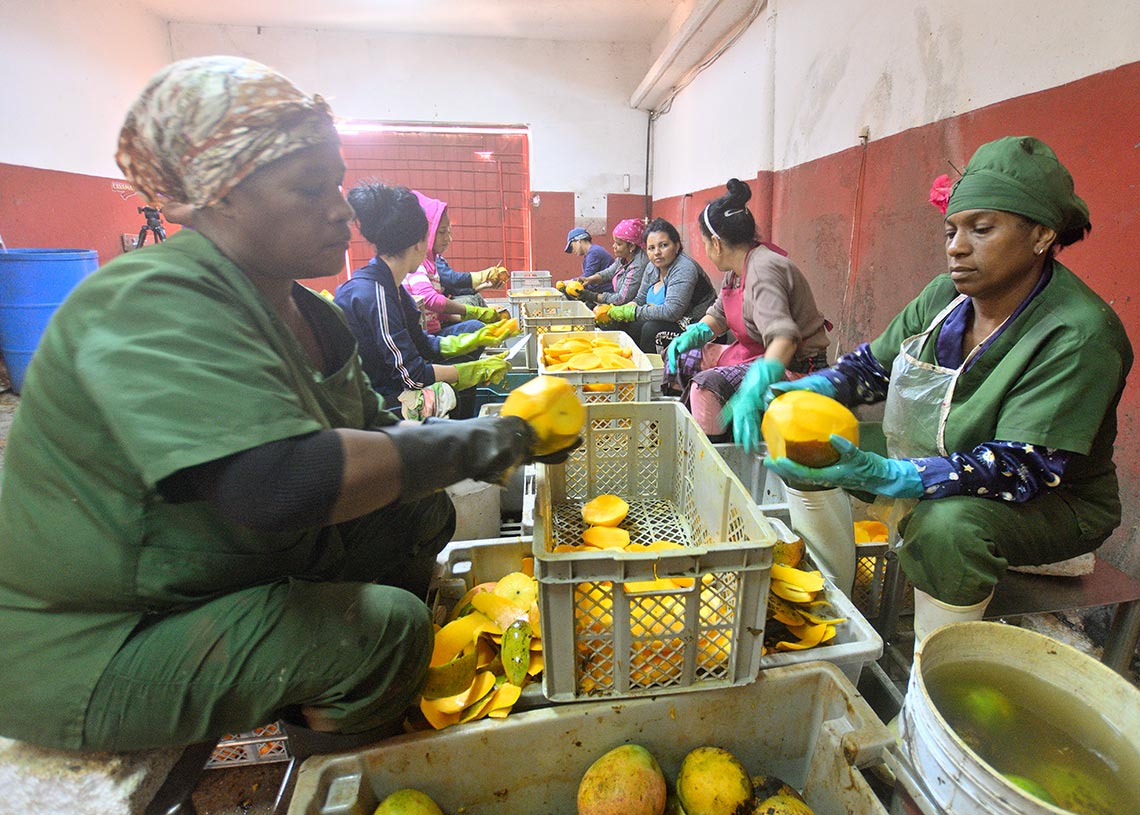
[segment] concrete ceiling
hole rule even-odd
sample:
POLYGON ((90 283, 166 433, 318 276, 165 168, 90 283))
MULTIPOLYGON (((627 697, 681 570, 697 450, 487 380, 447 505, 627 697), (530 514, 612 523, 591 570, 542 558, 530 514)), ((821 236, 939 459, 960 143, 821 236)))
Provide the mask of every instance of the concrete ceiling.
POLYGON ((136 0, 164 20, 233 25, 347 29, 412 34, 576 41, 587 40, 652 43, 678 6, 691 4, 691 0, 488 0, 235 0, 136 0))

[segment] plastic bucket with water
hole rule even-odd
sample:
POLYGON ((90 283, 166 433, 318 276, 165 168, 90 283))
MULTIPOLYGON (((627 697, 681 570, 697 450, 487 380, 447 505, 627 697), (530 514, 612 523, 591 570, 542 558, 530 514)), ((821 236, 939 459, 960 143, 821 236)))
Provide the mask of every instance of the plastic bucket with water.
POLYGON ((1012 666, 1045 682, 1061 701, 1068 698, 1113 724, 1128 748, 1140 757, 1140 691, 1110 668, 1077 650, 1041 634, 1013 626, 986 622, 965 622, 944 626, 931 633, 916 650, 908 687, 899 718, 901 753, 916 777, 921 780, 921 795, 946 815, 1060 815, 1069 812, 1026 793, 984 762, 954 731, 933 704, 923 674, 945 664, 965 660, 989 662, 1006 669, 1012 666))
POLYGON ((96 250, 31 248, 0 251, 0 349, 7 366, 13 390, 19 393, 33 353, 53 313, 77 284, 99 266, 96 250))

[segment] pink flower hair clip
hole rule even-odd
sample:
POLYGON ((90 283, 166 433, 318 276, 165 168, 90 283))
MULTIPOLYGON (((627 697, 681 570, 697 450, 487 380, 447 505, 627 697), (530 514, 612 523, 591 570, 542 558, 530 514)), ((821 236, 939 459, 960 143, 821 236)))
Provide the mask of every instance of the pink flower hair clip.
POLYGON ((942 174, 935 179, 930 189, 929 196, 930 203, 938 209, 944 216, 946 213, 953 184, 950 176, 946 174, 942 174))

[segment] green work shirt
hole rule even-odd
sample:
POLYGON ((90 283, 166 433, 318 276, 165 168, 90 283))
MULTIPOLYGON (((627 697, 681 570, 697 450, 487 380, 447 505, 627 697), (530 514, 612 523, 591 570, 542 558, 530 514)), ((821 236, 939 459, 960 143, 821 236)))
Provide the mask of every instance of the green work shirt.
POLYGON ((239 589, 288 577, 320 577, 334 567, 344 549, 334 528, 275 534, 253 532, 222 519, 204 502, 166 503, 155 489, 161 480, 177 471, 277 440, 330 428, 367 428, 391 424, 359 364, 354 341, 338 308, 295 283, 294 297, 335 359, 327 376, 311 365, 298 342, 246 275, 201 234, 184 229, 168 241, 115 259, 82 282, 59 308, 37 349, 10 433, 0 497, 0 734, 51 746, 78 748, 88 699, 108 661, 136 626, 161 614, 239 589))
MULTIPOLYGON (((1116 409, 1133 359, 1132 349, 1120 319, 1108 304, 1063 265, 1054 260, 1051 280, 957 381, 947 422, 944 445, 949 452, 965 452, 988 440, 1014 441, 1078 453, 1070 462, 1058 490, 1075 510, 1083 530, 1090 534, 1111 532, 1120 522, 1117 478, 1112 456, 1117 429, 1116 409)), ((870 345, 873 356, 889 371, 903 339, 924 331, 937 314, 958 295, 948 274, 936 277, 888 326, 870 345)), ((939 326, 928 336, 919 359, 934 363, 939 326)))

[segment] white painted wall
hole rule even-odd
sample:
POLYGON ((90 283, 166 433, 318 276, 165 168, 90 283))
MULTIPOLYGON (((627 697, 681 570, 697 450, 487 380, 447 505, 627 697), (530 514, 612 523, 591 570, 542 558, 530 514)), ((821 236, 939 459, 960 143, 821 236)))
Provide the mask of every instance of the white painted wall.
POLYGON ((760 170, 780 170, 854 146, 860 128, 866 124, 875 139, 1140 60, 1140 4, 1133 0, 1100 0, 1096 4, 1062 0, 958 0, 954 3, 910 0, 769 0, 767 9, 739 42, 677 97, 671 111, 655 122, 653 195, 660 198, 718 185, 731 175, 753 176, 760 170))
POLYGON ((88 0, 0 0, 0 162, 98 176, 120 177, 114 161, 118 133, 128 107, 152 74, 170 60, 166 25, 131 2, 88 0))
POLYGON ((454 122, 488 124, 526 124, 530 127, 532 188, 540 190, 577 192, 578 219, 605 218, 605 194, 623 192, 623 174, 630 175, 632 193, 644 190, 646 114, 628 108, 629 93, 643 76, 649 61, 649 47, 601 43, 448 38, 319 30, 222 26, 172 23, 170 30, 174 58, 219 53, 242 55, 275 66, 308 92, 324 94, 339 117, 372 121, 454 122))

